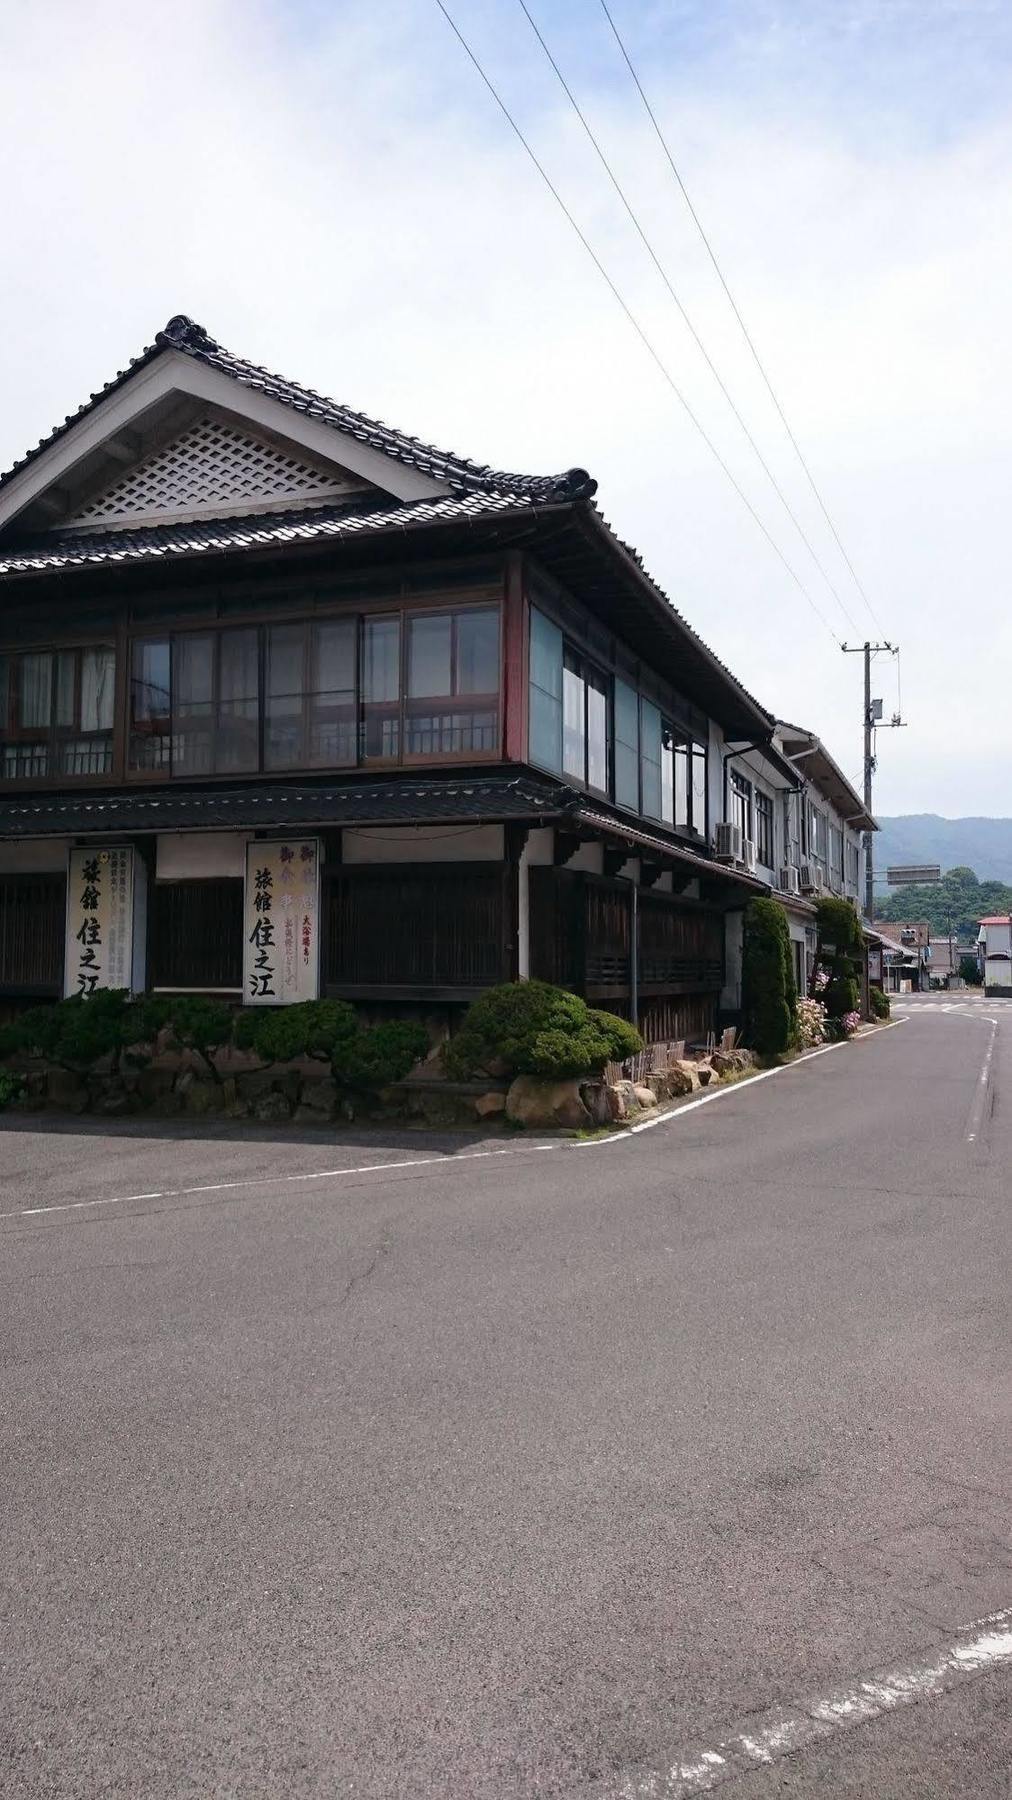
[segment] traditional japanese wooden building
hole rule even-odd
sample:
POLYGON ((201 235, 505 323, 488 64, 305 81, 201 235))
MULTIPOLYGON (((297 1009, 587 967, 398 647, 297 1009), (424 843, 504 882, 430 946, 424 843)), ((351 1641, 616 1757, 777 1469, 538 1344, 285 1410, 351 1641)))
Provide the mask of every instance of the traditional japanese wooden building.
POLYGON ((725 917, 768 888, 743 854, 714 859, 715 827, 728 816, 728 757, 753 745, 795 786, 796 772, 774 744, 775 721, 695 634, 600 515, 587 472, 541 477, 503 473, 436 449, 231 355, 188 318, 174 317, 147 350, 0 479, 0 998, 10 1002, 116 985, 219 993, 247 1003, 274 1003, 316 992, 374 1003, 453 1008, 504 977, 543 976, 639 1020, 650 1038, 693 1036, 716 1025, 725 973, 725 917))

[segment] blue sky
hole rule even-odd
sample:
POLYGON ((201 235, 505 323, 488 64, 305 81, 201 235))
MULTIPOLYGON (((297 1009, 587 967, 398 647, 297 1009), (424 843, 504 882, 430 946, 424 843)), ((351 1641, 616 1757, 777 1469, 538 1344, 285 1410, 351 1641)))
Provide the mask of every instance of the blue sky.
MULTIPOLYGON (((860 673, 806 606, 667 391, 490 101, 432 0, 363 3, 184 0, 143 17, 125 0, 53 1, 0 13, 6 269, 0 305, 0 462, 8 463, 142 346, 173 311, 188 311, 234 348, 416 433, 498 465, 542 471, 581 462, 599 477, 601 507, 688 617, 766 704, 819 730, 851 775, 860 762, 860 673)), ((1012 351, 1007 319, 1012 272, 1012 8, 1004 0, 646 3, 613 5, 694 198, 885 629, 903 642, 907 730, 883 742, 877 801, 881 811, 1009 812, 1012 718, 1005 692, 1012 653, 1005 522, 1012 469, 1012 351)), ((755 505, 842 636, 854 636, 765 482, 588 147, 515 0, 447 0, 563 193, 755 505)), ((860 629, 871 624, 813 504, 647 125, 596 0, 528 0, 735 397, 860 629)))

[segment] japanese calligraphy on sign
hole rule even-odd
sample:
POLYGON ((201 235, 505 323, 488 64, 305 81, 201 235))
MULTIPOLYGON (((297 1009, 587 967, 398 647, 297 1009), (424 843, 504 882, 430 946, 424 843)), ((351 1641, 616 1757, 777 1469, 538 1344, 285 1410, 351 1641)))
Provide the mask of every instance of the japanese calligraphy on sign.
POLYGON ((64 992, 66 996, 81 995, 86 997, 100 988, 130 989, 132 980, 134 921, 134 851, 128 847, 92 848, 74 848, 69 852, 64 992))
POLYGON ((251 841, 247 846, 244 941, 244 1002, 250 1005, 284 1005, 319 997, 318 919, 319 915, 319 845, 317 839, 268 841, 251 841))

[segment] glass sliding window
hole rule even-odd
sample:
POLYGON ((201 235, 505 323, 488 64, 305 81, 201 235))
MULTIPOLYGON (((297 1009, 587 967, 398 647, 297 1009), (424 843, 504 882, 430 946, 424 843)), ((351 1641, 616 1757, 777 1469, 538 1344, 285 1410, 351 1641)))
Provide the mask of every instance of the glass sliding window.
POLYGON ((357 713, 356 674, 357 625, 353 618, 316 623, 312 628, 310 671, 312 681, 309 732, 309 767, 320 768, 347 766, 356 761, 357 713))
POLYGON ((176 775, 255 772, 259 766, 259 635, 253 627, 232 630, 181 634, 172 640, 171 673, 173 737, 172 771, 176 775))
POLYGON ((383 616, 364 619, 362 638, 362 754, 364 760, 397 760, 400 754, 400 616, 383 616))
POLYGON ((173 749, 172 767, 175 774, 195 775, 212 773, 214 769, 215 703, 215 634, 207 632, 179 636, 173 639, 171 679, 172 701, 173 749))
POLYGON ((771 797, 762 791, 757 790, 755 796, 756 853, 758 862, 766 868, 773 868, 773 802, 771 797))
POLYGON ((560 629, 535 607, 530 608, 529 751, 530 760, 541 767, 559 773, 563 765, 563 720, 562 716, 563 670, 563 639, 560 629))
POLYGON ((618 804, 635 810, 639 810, 639 708, 638 695, 627 683, 616 678, 614 682, 614 797, 618 804))
POLYGON ((214 749, 215 772, 255 772, 260 766, 259 741, 259 635, 256 629, 223 631, 218 637, 218 679, 217 734, 214 749))
POLYGON ((739 826, 743 839, 752 839, 752 790, 750 782, 736 770, 730 770, 730 792, 731 820, 739 826))
POLYGON ((268 628, 265 670, 265 706, 264 755, 265 767, 269 769, 303 768, 308 765, 307 718, 307 686, 309 678, 307 666, 309 627, 303 624, 268 628))
POLYGON ((693 830, 701 836, 705 837, 707 832, 707 753, 706 746, 694 742, 691 747, 691 825, 693 830))
POLYGON ((585 779, 586 761, 586 711, 584 682, 578 658, 567 647, 564 653, 563 672, 563 771, 581 781, 585 779))
POLYGON ((499 748, 499 610, 492 607, 412 617, 407 620, 407 692, 405 704, 405 757, 488 755, 499 748))
POLYGON ((594 670, 588 669, 586 675, 586 730, 587 748, 586 781, 588 786, 606 794, 609 788, 608 686, 606 678, 594 670))
POLYGON ((647 815, 657 819, 662 817, 661 759, 662 755, 661 734, 662 730, 660 712, 649 701, 641 700, 640 720, 642 811, 647 815))
POLYGON ((691 825, 690 754, 691 746, 684 741, 675 743, 674 756, 674 823, 680 829, 688 829, 691 825))
POLYGON ((0 705, 0 730, 5 738, 0 749, 0 777, 9 780, 96 776, 112 772, 115 683, 115 651, 107 645, 86 648, 27 653, 5 659, 0 705))
POLYGON ((271 627, 267 630, 264 765, 266 769, 339 767, 354 763, 356 754, 355 619, 271 627))
POLYGON ((672 729, 666 721, 662 721, 661 732, 661 806, 660 817, 666 824, 673 825, 675 817, 675 741, 672 729))
POLYGON ((166 637, 141 640, 133 642, 131 660, 129 747, 129 766, 131 770, 170 772, 171 755, 170 646, 166 637))

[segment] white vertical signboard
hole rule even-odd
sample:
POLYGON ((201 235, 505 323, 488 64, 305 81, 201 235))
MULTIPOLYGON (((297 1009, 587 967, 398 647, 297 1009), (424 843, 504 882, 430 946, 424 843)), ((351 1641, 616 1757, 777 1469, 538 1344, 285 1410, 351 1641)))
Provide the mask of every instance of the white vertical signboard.
POLYGON ((244 969, 244 1001, 250 1005, 284 1005, 319 997, 319 883, 320 853, 318 839, 288 839, 268 842, 255 840, 248 843, 245 884, 244 969))
POLYGON ((64 994, 88 996, 98 989, 130 989, 133 984, 135 851, 129 847, 72 848, 69 852, 64 994))

